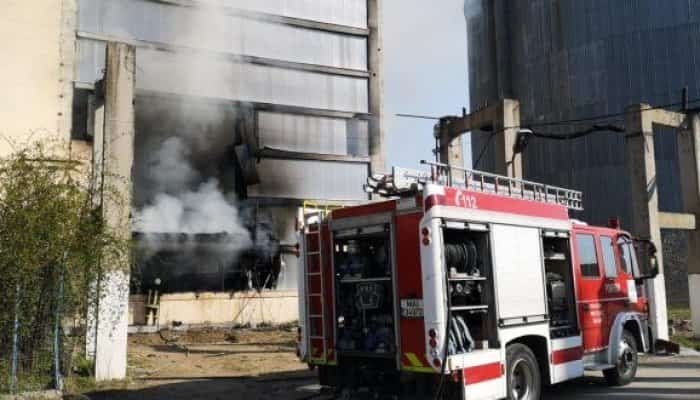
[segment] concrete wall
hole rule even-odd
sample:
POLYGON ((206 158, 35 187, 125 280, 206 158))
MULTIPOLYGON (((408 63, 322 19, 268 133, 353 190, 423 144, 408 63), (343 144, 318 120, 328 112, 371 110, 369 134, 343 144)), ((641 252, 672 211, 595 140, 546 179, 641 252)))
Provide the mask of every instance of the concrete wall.
POLYGON ((66 141, 70 139, 72 92, 76 7, 74 0, 5 0, 0 15, 0 49, 3 55, 0 65, 0 84, 3 94, 0 99, 0 156, 6 155, 13 150, 8 140, 21 143, 53 136, 66 141))
POLYGON ((130 295, 129 300, 128 317, 128 321, 129 325, 146 325, 146 313, 145 309, 146 301, 146 295, 130 295))
MULTIPOLYGON (((225 293, 183 293, 163 295, 160 300, 160 309, 158 323, 159 327, 169 327, 174 320, 189 325, 208 324, 216 325, 241 324, 249 323, 253 324, 268 323, 278 324, 298 320, 298 296, 296 290, 290 291, 240 292, 235 294, 225 293)), ((131 295, 129 303, 129 323, 135 325, 142 325, 146 323, 145 304, 145 295, 131 295)))

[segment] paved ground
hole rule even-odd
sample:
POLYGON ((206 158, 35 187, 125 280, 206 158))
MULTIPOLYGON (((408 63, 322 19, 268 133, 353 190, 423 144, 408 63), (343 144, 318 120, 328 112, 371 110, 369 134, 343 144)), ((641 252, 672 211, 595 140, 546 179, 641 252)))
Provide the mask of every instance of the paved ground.
POLYGON ((544 399, 597 399, 604 398, 626 400, 677 399, 700 400, 700 357, 694 356, 692 357, 645 357, 634 382, 628 386, 616 388, 607 387, 601 377, 602 373, 591 373, 586 378, 558 385, 547 390, 544 399))

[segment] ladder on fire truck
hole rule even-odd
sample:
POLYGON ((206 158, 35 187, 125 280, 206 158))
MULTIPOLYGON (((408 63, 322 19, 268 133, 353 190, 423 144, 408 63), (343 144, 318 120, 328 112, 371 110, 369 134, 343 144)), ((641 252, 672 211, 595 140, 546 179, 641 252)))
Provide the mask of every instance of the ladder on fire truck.
POLYGON ((365 186, 365 191, 385 196, 401 196, 409 194, 413 194, 422 189, 423 185, 431 183, 462 188, 466 190, 519 199, 562 205, 569 209, 578 211, 583 210, 582 192, 551 185, 475 170, 468 169, 424 160, 420 163, 430 167, 430 171, 421 171, 394 167, 391 175, 376 175, 369 177, 365 186))
POLYGON ((313 362, 326 363, 328 359, 328 339, 326 321, 326 307, 323 297, 325 290, 325 279, 323 275, 322 244, 322 221, 329 212, 342 206, 328 205, 321 207, 315 202, 305 201, 302 208, 304 241, 303 239, 305 259, 305 283, 308 288, 306 292, 306 313, 308 317, 309 347, 309 359, 313 362))
POLYGON ((325 313, 325 305, 323 300, 324 286, 324 278, 322 272, 321 247, 321 224, 322 212, 305 214, 304 241, 304 249, 306 256, 306 285, 308 286, 307 295, 307 312, 309 324, 309 353, 311 361, 325 362, 327 357, 326 353, 327 343, 325 313), (315 223, 306 223, 312 221, 316 219, 315 223), (314 309, 319 305, 321 309, 314 309), (318 350, 319 342, 321 348, 318 350), (320 353, 320 357, 316 356, 320 353))

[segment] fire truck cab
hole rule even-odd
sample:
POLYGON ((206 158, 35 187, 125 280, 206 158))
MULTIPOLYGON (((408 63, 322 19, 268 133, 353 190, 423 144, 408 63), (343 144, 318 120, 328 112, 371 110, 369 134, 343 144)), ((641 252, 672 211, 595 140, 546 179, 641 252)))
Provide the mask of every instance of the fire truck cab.
POLYGON ((581 210, 582 196, 580 192, 492 174, 429 163, 429 173, 395 168, 392 175, 371 177, 368 190, 390 196, 388 200, 303 215, 301 238, 303 265, 300 280, 300 319, 298 353, 301 360, 318 369, 321 384, 348 398, 539 399, 542 386, 582 377, 585 370, 600 370, 611 385, 625 385, 635 377, 638 352, 651 351, 653 342, 643 281, 657 274, 652 242, 636 239, 616 226, 594 227, 569 217, 569 210, 581 210))

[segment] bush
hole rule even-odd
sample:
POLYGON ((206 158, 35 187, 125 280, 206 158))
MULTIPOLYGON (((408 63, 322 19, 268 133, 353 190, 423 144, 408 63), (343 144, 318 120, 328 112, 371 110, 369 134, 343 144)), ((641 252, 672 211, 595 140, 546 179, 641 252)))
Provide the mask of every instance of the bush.
MULTIPOLYGON (((100 265, 104 257, 122 257, 129 252, 129 241, 116 233, 107 226, 101 207, 105 196, 118 196, 106 188, 99 190, 90 177, 90 165, 64 156, 68 152, 42 144, 35 144, 16 152, 0 162, 0 277, 0 333, 0 361, 0 369, 9 368, 12 359, 14 338, 16 333, 18 368, 21 378, 34 386, 43 386, 54 369, 53 347, 56 328, 62 333, 64 327, 73 326, 72 331, 82 331, 89 303, 98 299, 92 294, 102 272, 100 265), (19 322, 19 330, 15 329, 15 322, 19 322)), ((72 353, 74 348, 84 348, 80 340, 59 334, 60 347, 73 346, 65 350, 59 348, 59 354, 72 353)), ((65 373, 69 369, 70 357, 59 364, 65 373)), ((0 381, 0 392, 8 380, 3 377, 0 381)), ((20 384, 19 388, 34 389, 20 384)))

